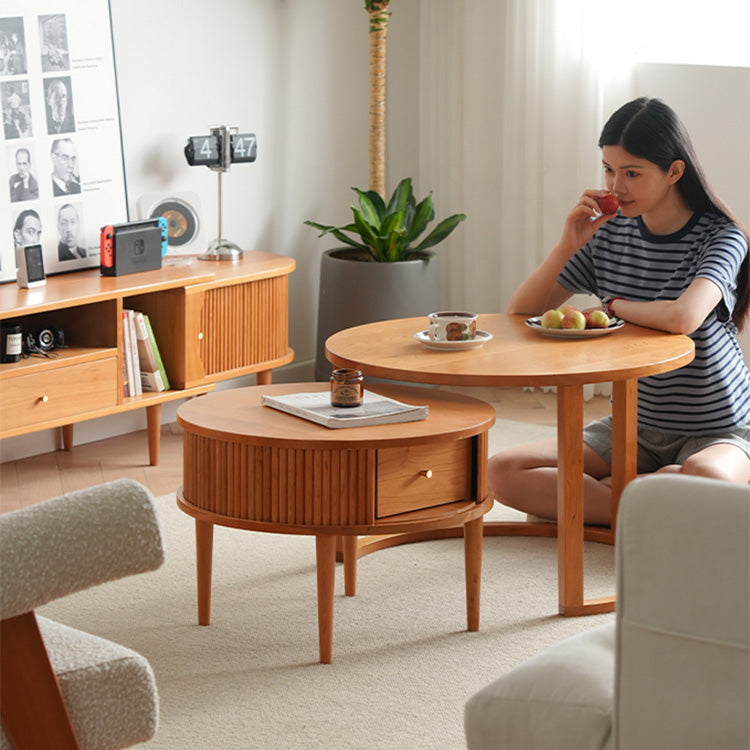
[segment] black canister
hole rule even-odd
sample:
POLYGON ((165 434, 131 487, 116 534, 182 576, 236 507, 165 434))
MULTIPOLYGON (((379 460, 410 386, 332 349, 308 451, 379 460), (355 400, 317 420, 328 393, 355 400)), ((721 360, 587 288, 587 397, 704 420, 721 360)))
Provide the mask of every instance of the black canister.
POLYGON ((20 324, 10 323, 0 325, 1 347, 0 362, 4 363, 19 362, 22 352, 22 333, 20 324))

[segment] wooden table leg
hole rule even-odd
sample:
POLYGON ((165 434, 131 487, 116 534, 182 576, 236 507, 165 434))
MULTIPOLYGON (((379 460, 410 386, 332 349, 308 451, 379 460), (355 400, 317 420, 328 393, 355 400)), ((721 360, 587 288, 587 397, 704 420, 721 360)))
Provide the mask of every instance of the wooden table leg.
POLYGON ((316 535, 316 544, 317 586, 318 610, 319 649, 320 663, 330 664, 332 659, 334 593, 336 539, 335 535, 316 535))
POLYGON ((558 581, 559 613, 565 615, 583 604, 583 393, 582 386, 557 386, 558 485, 557 491, 558 535, 558 581))
POLYGON ((584 601, 583 543, 584 539, 583 504, 583 386, 557 386, 558 452, 558 583, 559 613, 564 616, 576 616, 614 612, 615 596, 608 596, 584 601))
POLYGON ((155 404, 146 407, 147 426, 149 461, 150 465, 154 466, 158 465, 160 456, 160 440, 161 418, 162 408, 161 404, 155 404))
POLYGON ((345 596, 356 596, 357 574, 358 544, 358 537, 355 535, 345 535, 343 538, 343 559, 345 596))
POLYGON ((620 497, 625 486, 637 475, 637 379, 613 382, 613 398, 612 402, 613 428, 611 530, 615 532, 620 497))
POLYGON ((197 582, 198 624, 206 626, 210 624, 211 590, 212 567, 213 523, 196 520, 196 558, 197 582))
POLYGON ((481 576, 483 540, 483 518, 481 517, 464 524, 464 546, 467 614, 467 630, 472 631, 479 631, 481 576))

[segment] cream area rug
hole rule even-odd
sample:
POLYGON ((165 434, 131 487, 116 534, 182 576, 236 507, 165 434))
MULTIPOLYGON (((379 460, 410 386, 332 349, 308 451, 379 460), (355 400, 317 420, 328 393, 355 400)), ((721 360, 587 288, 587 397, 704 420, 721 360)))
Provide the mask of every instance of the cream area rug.
MULTIPOLYGON (((313 537, 265 534, 215 527, 211 626, 197 626, 193 520, 180 511, 172 494, 157 500, 168 560, 159 571, 104 585, 45 606, 40 613, 136 649, 150 660, 160 693, 160 727, 148 750, 293 750, 326 748, 330 750, 457 750, 464 747, 463 705, 471 694, 520 662, 568 636, 612 620, 614 614, 565 619, 557 615, 557 559, 555 539, 487 537, 484 544, 480 631, 467 633, 462 539, 436 540, 382 550, 359 559, 357 597, 343 596, 343 570, 337 569, 332 665, 318 664, 315 558, 313 537)), ((614 548, 586 543, 586 598, 614 593, 614 548)), ((553 436, 554 429, 499 420, 491 432, 491 450, 553 436)), ((487 519, 520 516, 496 505, 487 519)))

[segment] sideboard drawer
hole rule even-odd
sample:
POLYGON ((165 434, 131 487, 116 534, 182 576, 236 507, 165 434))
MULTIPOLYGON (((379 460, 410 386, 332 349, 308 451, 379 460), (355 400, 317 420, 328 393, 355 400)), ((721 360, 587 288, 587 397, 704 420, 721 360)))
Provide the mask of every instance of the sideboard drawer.
POLYGON ((0 422, 4 431, 26 426, 31 426, 67 417, 79 418, 87 412, 115 406, 117 402, 117 357, 110 358, 51 369, 33 374, 22 375, 5 381, 0 389, 0 422))
POLYGON ((414 446, 403 448, 378 449, 377 470, 376 519, 407 512, 472 498, 473 482, 473 442, 471 438, 450 442, 414 446))

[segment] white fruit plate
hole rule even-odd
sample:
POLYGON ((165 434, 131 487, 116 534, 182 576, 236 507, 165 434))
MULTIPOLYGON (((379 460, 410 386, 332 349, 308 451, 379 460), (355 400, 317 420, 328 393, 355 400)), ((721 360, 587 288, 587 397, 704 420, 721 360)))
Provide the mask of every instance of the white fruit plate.
POLYGON ((493 338, 492 334, 488 332, 477 330, 474 339, 467 340, 447 341, 434 340, 430 339, 427 330, 414 333, 414 338, 428 348, 443 351, 455 351, 475 349, 480 347, 493 338))
POLYGON ((590 338, 597 337, 609 334, 620 329, 625 325, 624 321, 618 318, 612 318, 609 326, 605 328, 575 329, 562 329, 546 328, 541 325, 541 316, 537 316, 527 319, 525 322, 528 327, 546 336, 561 338, 590 338))

